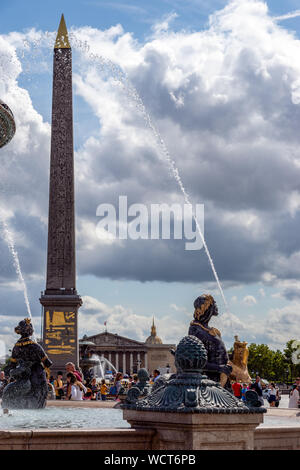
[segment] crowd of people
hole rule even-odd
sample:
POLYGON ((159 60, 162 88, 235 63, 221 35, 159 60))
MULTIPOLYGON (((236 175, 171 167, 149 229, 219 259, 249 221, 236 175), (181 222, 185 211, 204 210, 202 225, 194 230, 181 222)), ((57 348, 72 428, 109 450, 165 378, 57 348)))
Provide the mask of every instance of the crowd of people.
MULTIPOLYGON (((100 400, 104 401, 110 398, 118 400, 120 395, 125 394, 129 388, 137 382, 138 378, 137 374, 129 375, 124 375, 120 372, 117 373, 109 378, 103 379, 92 378, 89 380, 84 380, 82 373, 76 369, 74 364, 70 362, 66 364, 66 381, 62 380, 64 375, 62 371, 58 372, 56 377, 51 376, 48 380, 48 384, 49 390, 48 399, 57 400, 71 400, 75 401, 82 400, 100 400)), ((152 376, 150 376, 150 383, 154 383, 160 376, 159 370, 154 370, 152 376)))
MULTIPOLYGON (((232 389, 235 397, 244 401, 246 401, 246 394, 247 390, 255 390, 262 405, 264 405, 264 399, 266 399, 270 407, 279 407, 280 402, 281 398, 281 393, 279 387, 274 383, 266 383, 259 377, 261 376, 256 376, 255 380, 250 384, 236 382, 232 383, 232 389)), ((300 379, 298 376, 289 392, 289 408, 296 408, 300 407, 300 379)))
MULTIPOLYGON (((84 380, 83 374, 77 369, 73 363, 68 362, 65 367, 65 375, 62 370, 57 373, 56 377, 51 376, 48 380, 48 389, 49 387, 48 399, 53 400, 71 400, 75 401, 82 400, 100 400, 104 401, 110 399, 118 400, 120 395, 125 394, 129 388, 133 386, 138 380, 137 374, 129 375, 124 375, 120 372, 110 376, 110 378, 103 378, 99 379, 94 377, 89 380, 84 380)), ((263 406, 265 399, 268 402, 270 407, 278 407, 281 399, 281 393, 278 386, 274 383, 267 383, 257 376, 251 384, 241 383, 237 381, 231 384, 233 393, 236 398, 246 401, 246 394, 247 390, 255 390, 263 406)), ((289 391, 289 408, 300 408, 300 379, 298 376, 289 391)), ((0 371, 0 399, 3 390, 10 380, 5 375, 4 371, 0 371)), ((150 384, 154 384, 160 377, 160 371, 155 369, 150 377, 150 384)))

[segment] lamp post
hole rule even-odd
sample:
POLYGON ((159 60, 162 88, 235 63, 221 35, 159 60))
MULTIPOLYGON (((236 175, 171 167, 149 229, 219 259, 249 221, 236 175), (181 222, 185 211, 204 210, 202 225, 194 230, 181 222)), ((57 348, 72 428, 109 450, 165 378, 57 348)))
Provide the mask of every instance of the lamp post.
POLYGON ((258 353, 260 354, 257 354, 258 360, 259 361, 258 368, 261 370, 259 371, 256 372, 256 376, 261 376, 261 371, 262 373, 261 368, 261 360, 262 354, 258 353))
POLYGON ((288 367, 286 370, 286 375, 287 387, 288 387, 289 373, 290 372, 288 367))

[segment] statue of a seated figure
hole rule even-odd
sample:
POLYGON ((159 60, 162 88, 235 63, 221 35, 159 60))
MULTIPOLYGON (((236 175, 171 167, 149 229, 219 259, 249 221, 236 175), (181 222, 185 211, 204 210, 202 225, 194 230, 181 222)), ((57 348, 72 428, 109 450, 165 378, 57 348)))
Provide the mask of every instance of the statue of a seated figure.
POLYGON ((216 382, 219 382, 228 389, 232 389, 228 378, 233 368, 228 364, 229 358, 224 344, 221 338, 221 332, 217 329, 208 325, 213 315, 218 315, 218 309, 214 299, 211 295, 203 294, 194 301, 194 318, 190 325, 188 333, 190 335, 195 336, 201 340, 205 347, 208 356, 207 363, 203 372, 210 379, 216 382))
POLYGON ((10 364, 7 369, 13 381, 7 385, 3 391, 2 402, 2 408, 9 409, 27 409, 41 408, 45 407, 48 390, 46 374, 44 370, 52 365, 52 363, 45 353, 42 347, 30 338, 34 332, 30 319, 26 318, 19 323, 15 330, 21 337, 15 345, 12 351, 12 356, 10 360, 10 364))

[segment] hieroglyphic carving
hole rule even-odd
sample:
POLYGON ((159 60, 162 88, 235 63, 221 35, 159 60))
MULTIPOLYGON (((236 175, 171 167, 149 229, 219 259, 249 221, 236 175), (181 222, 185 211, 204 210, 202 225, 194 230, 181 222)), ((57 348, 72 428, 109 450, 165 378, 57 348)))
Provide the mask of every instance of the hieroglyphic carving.
POLYGON ((44 341, 47 352, 50 355, 54 355, 71 356, 75 354, 77 337, 76 332, 76 312, 64 311, 47 310, 45 313, 45 320, 44 341))
POLYGON ((75 234, 74 211, 74 174, 72 100, 72 54, 71 49, 54 49, 53 99, 52 106, 51 164, 50 169, 49 221, 48 233, 47 289, 56 289, 65 288, 66 290, 75 289, 75 234))

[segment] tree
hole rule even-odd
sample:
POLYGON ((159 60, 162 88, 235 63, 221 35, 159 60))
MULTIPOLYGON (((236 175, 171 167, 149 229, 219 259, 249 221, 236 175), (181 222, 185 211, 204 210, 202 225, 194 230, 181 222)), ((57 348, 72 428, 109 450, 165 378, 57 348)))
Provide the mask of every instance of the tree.
POLYGON ((250 375, 254 376, 257 374, 263 378, 269 379, 267 378, 270 377, 270 373, 272 369, 272 352, 266 344, 262 344, 258 345, 254 343, 250 343, 249 348, 248 368, 250 375))
POLYGON ((276 352, 272 351, 273 355, 272 362, 272 380, 285 383, 287 378, 286 375, 287 363, 285 357, 285 356, 282 351, 278 350, 274 351, 276 352))
POLYGON ((274 351, 270 349, 267 345, 263 344, 258 345, 252 342, 249 347, 248 369, 251 376, 253 377, 257 374, 263 378, 269 381, 286 382, 286 374, 287 362, 284 354, 279 350, 274 351))
POLYGON ((1 364, 0 369, 0 370, 4 371, 10 364, 11 363, 10 361, 10 357, 8 358, 6 358, 6 360, 4 364, 1 364))

